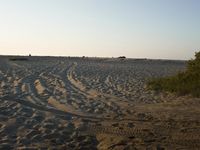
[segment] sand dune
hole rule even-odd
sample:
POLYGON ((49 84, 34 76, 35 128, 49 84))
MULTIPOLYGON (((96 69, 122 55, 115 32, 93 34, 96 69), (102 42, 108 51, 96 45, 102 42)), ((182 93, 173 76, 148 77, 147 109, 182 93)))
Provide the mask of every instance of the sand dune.
POLYGON ((181 70, 185 70, 185 62, 181 61, 147 60, 139 60, 129 59, 121 61, 117 59, 74 58, 40 57, 29 57, 27 61, 11 61, 6 57, 1 57, 0 62, 0 113, 0 149, 24 149, 29 148, 36 149, 41 148, 46 149, 50 148, 55 149, 152 149, 200 149, 200 121, 199 117, 200 113, 200 99, 196 99, 191 97, 178 97, 175 95, 167 93, 158 93, 146 90, 145 85, 149 78, 167 76, 174 74, 181 70))

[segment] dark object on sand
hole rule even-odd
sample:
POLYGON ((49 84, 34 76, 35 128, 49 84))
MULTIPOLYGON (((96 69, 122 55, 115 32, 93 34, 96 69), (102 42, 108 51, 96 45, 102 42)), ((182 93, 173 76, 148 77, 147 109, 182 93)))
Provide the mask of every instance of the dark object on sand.
POLYGON ((9 58, 10 61, 28 61, 28 58, 22 57, 16 58, 18 57, 14 58, 9 58))
POLYGON ((121 59, 126 59, 126 57, 124 56, 121 56, 117 58, 121 59))

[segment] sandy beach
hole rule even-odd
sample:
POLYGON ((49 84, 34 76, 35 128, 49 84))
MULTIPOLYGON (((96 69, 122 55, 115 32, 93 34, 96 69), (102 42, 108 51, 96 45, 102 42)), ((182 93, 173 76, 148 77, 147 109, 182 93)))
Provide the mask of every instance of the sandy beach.
POLYGON ((1 56, 0 59, 0 149, 81 149, 120 150, 124 149, 133 150, 148 150, 182 149, 186 150, 190 149, 200 149, 200 99, 187 96, 182 97, 167 93, 159 93, 147 90, 146 83, 150 78, 169 76, 185 69, 186 65, 186 61, 164 60, 136 59, 98 58, 54 57, 23 57, 28 59, 21 60, 21 57, 1 56), (10 59, 17 58, 16 60, 10 59))

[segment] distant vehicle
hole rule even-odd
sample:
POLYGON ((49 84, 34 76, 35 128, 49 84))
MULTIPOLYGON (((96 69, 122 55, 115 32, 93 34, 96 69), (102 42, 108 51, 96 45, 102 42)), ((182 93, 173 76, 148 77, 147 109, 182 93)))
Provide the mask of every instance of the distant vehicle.
POLYGON ((126 59, 126 57, 124 56, 120 56, 117 58, 122 59, 126 59))

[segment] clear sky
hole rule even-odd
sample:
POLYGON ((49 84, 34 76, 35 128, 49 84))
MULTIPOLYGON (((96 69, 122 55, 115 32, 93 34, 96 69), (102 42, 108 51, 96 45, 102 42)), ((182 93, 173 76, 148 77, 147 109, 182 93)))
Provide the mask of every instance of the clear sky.
POLYGON ((193 57, 195 51, 200 50, 200 0, 0 0, 0 54, 8 54, 27 55, 30 53, 33 55, 45 55, 84 56, 114 57, 122 55, 135 58, 153 58, 176 59, 189 59, 193 57))

